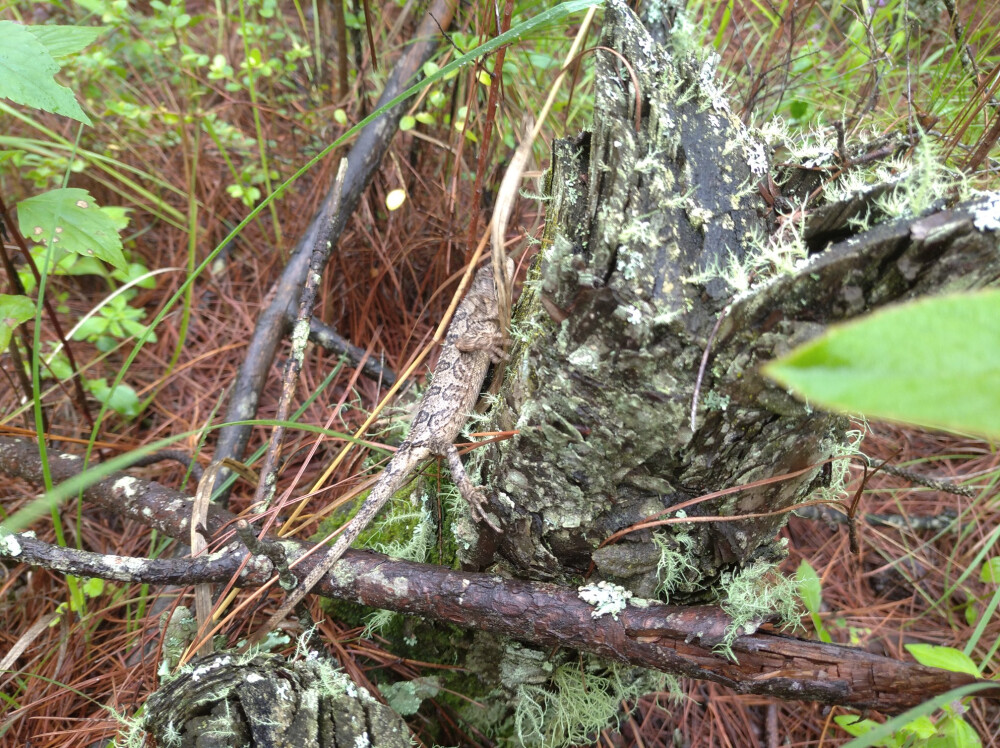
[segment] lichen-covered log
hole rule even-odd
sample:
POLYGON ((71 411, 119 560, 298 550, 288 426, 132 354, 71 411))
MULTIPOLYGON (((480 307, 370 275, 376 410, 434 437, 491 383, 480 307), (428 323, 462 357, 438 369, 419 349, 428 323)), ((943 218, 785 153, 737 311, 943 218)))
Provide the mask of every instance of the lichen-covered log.
POLYGON ((375 748, 407 748, 410 744, 410 732, 401 718, 325 661, 310 658, 291 662, 273 654, 242 658, 228 654, 216 654, 192 664, 149 697, 140 726, 149 732, 160 746, 192 747, 283 746, 314 746, 318 748, 365 745, 375 748))
POLYGON ((518 341, 497 422, 518 436, 492 446, 486 459, 506 528, 498 550, 519 574, 569 581, 595 564, 599 574, 645 596, 654 596, 666 570, 674 600, 697 599, 724 573, 781 554, 774 541, 784 514, 661 527, 658 546, 648 531, 631 534, 616 544, 598 548, 610 535, 675 504, 716 491, 803 470, 798 476, 688 507, 687 517, 735 517, 783 510, 832 479, 823 461, 846 450, 846 419, 811 410, 759 376, 758 366, 819 332, 826 325, 914 295, 986 285, 1000 275, 1000 257, 994 235, 975 230, 971 210, 959 209, 879 226, 863 234, 846 224, 867 202, 856 200, 804 240, 793 231, 765 240, 767 203, 760 197, 769 172, 763 140, 740 124, 717 87, 711 58, 702 63, 679 31, 658 46, 623 2, 608 2, 602 44, 621 54, 597 50, 594 131, 554 145, 545 246, 515 322, 518 341), (701 382, 698 373, 707 348, 709 353, 701 382))

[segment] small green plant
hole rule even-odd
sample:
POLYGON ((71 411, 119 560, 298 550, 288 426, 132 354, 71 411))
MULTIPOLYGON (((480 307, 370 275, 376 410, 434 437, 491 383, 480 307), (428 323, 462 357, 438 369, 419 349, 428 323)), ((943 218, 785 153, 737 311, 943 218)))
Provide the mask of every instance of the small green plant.
POLYGON ((803 560, 798 567, 795 577, 798 584, 799 595, 813 624, 818 638, 825 643, 831 643, 833 640, 823 623, 820 613, 822 602, 822 583, 817 573, 807 561, 803 560))
POLYGON ((75 598, 61 603, 55 609, 52 620, 49 621, 49 627, 53 627, 59 624, 64 614, 69 610, 82 617, 85 612, 85 601, 89 599, 96 599, 104 593, 106 584, 105 580, 97 578, 89 578, 82 582, 79 587, 82 594, 79 599, 75 598))
MULTIPOLYGON (((967 699, 941 706, 944 716, 935 722, 927 715, 922 715, 902 726, 890 736, 863 744, 888 748, 937 748, 947 746, 958 748, 977 748, 983 744, 976 732, 962 717, 967 699)), ((965 653, 951 647, 922 644, 907 644, 906 648, 920 664, 968 674, 979 677, 980 673, 974 662, 965 653)), ((859 719, 851 715, 837 715, 834 721, 852 736, 863 737, 879 727, 879 723, 866 719, 859 719)))
MULTIPOLYGON (((129 224, 125 209, 100 207, 85 189, 61 187, 34 195, 16 204, 20 234, 31 242, 31 259, 43 278, 52 275, 100 275, 112 282, 128 282, 148 272, 140 263, 128 262, 118 233, 129 224)), ((91 123, 71 90, 55 82, 54 75, 62 67, 56 59, 78 51, 103 33, 103 29, 66 26, 26 27, 0 20, 0 62, 8 71, 0 85, 0 95, 22 104, 65 115, 87 124, 91 123)), ((114 296, 77 330, 77 339, 93 340, 101 351, 110 350, 118 339, 144 334, 147 328, 138 321, 146 315, 145 310, 128 306, 135 292, 114 296)), ((0 351, 8 348, 15 327, 34 318, 41 303, 21 295, 4 295, 0 300, 0 351)), ((138 397, 127 385, 112 390, 103 379, 84 379, 84 388, 118 412, 131 418, 138 414, 138 397)), ((63 168, 63 179, 83 162, 50 156, 47 168, 45 158, 34 158, 35 167, 26 175, 36 183, 50 181, 55 175, 54 164, 63 168)), ((35 273, 26 267, 19 272, 20 287, 27 293, 40 292, 35 273)), ((50 362, 43 370, 67 380, 73 372, 67 362, 50 362)), ((15 166, 31 163, 24 152, 15 152, 6 161, 15 166)), ((26 362, 30 373, 34 364, 26 362)))

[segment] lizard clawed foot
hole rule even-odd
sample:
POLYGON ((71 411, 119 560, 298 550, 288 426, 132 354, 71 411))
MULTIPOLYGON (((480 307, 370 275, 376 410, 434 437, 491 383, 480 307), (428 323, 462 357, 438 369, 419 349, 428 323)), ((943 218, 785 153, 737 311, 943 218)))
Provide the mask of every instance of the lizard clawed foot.
POLYGON ((472 518, 476 523, 484 522, 498 534, 502 533, 501 527, 495 523, 486 508, 488 505, 488 497, 481 487, 476 487, 472 490, 471 495, 463 495, 469 505, 472 518))
POLYGON ((484 351, 488 354, 492 363, 496 365, 510 357, 503 349, 503 337, 498 331, 490 334, 468 334, 460 338, 455 342, 455 346, 459 351, 466 352, 484 351))
POLYGON ((443 449, 435 450, 439 453, 443 452, 448 462, 453 480, 459 491, 470 507, 471 516, 475 522, 484 522, 492 528, 496 533, 502 533, 502 529, 493 521, 486 509, 488 498, 484 490, 480 487, 474 485, 468 477, 462 464, 457 448, 452 444, 447 444, 443 449))

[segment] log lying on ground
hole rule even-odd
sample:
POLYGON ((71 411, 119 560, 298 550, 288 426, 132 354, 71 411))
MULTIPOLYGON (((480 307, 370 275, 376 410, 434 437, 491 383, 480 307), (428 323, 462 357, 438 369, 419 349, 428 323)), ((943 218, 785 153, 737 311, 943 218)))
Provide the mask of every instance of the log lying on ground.
MULTIPOLYGON (((400 561, 365 551, 349 551, 317 587, 316 593, 502 635, 541 647, 566 646, 614 660, 725 685, 738 692, 898 713, 933 696, 977 681, 968 675, 901 662, 849 647, 815 642, 764 630, 737 637, 731 645, 736 662, 715 650, 731 620, 714 606, 670 606, 652 602, 632 602, 615 617, 609 614, 594 618, 594 607, 582 599, 578 590, 547 583, 518 581, 490 574, 459 572, 431 565, 400 561)), ((156 483, 114 472, 84 490, 84 498, 123 518, 134 520, 173 537, 185 537, 192 504, 190 497, 156 483)), ((41 484, 42 465, 34 442, 0 436, 0 474, 41 484)), ((52 479, 60 483, 79 474, 82 461, 74 455, 49 453, 52 479)), ((209 509, 208 530, 214 534, 233 525, 236 516, 215 506, 209 509)), ((282 539, 292 560, 312 548, 312 544, 282 539)), ((314 554, 294 568, 299 580, 308 574, 320 554, 314 554)), ((1000 687, 976 694, 1000 700, 1000 687)), ((260 576, 241 579, 240 584, 259 584, 260 576)))

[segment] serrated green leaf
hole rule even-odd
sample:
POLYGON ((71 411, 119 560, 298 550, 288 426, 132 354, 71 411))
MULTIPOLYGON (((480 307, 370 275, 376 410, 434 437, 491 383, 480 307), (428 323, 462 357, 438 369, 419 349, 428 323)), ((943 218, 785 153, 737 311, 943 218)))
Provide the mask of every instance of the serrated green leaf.
POLYGON ((129 213, 131 209, 120 206, 104 206, 99 209, 106 214, 111 220, 117 231, 121 231, 127 228, 130 222, 129 213))
POLYGON ((813 613, 819 613, 822 601, 822 585, 817 573, 807 561, 803 560, 796 571, 796 578, 800 596, 808 612, 813 613))
POLYGON ((126 267, 126 263, 114 218, 101 210, 86 190, 78 188, 63 188, 49 191, 22 201, 18 204, 18 217, 21 233, 39 243, 46 243, 52 238, 61 250, 87 256, 94 256, 118 268, 126 267))
POLYGON ((994 557, 987 560, 983 565, 980 577, 982 582, 995 584, 1000 583, 1000 557, 994 557))
POLYGON ((6 350, 10 342, 13 330, 20 324, 29 320, 35 316, 35 304, 28 296, 0 294, 0 353, 6 350))
POLYGON ((0 96, 23 105, 66 116, 89 125, 91 121, 80 107, 73 92, 68 88, 56 82, 54 78, 60 67, 45 45, 26 27, 11 21, 0 21, 0 96))
POLYGON ((977 667, 970 657, 960 650, 950 647, 925 644, 907 644, 906 648, 910 653, 920 664, 930 667, 935 667, 955 672, 966 673, 976 677, 980 675, 977 667))
POLYGON ((831 328, 827 333, 765 367, 764 373, 822 408, 919 425, 1000 437, 1000 346, 996 346, 1000 331, 1000 291, 988 291, 925 299, 881 310, 856 322, 831 328))
POLYGON ((58 57, 78 52, 86 47, 107 30, 107 28, 58 25, 37 25, 24 27, 42 43, 53 57, 58 57))

